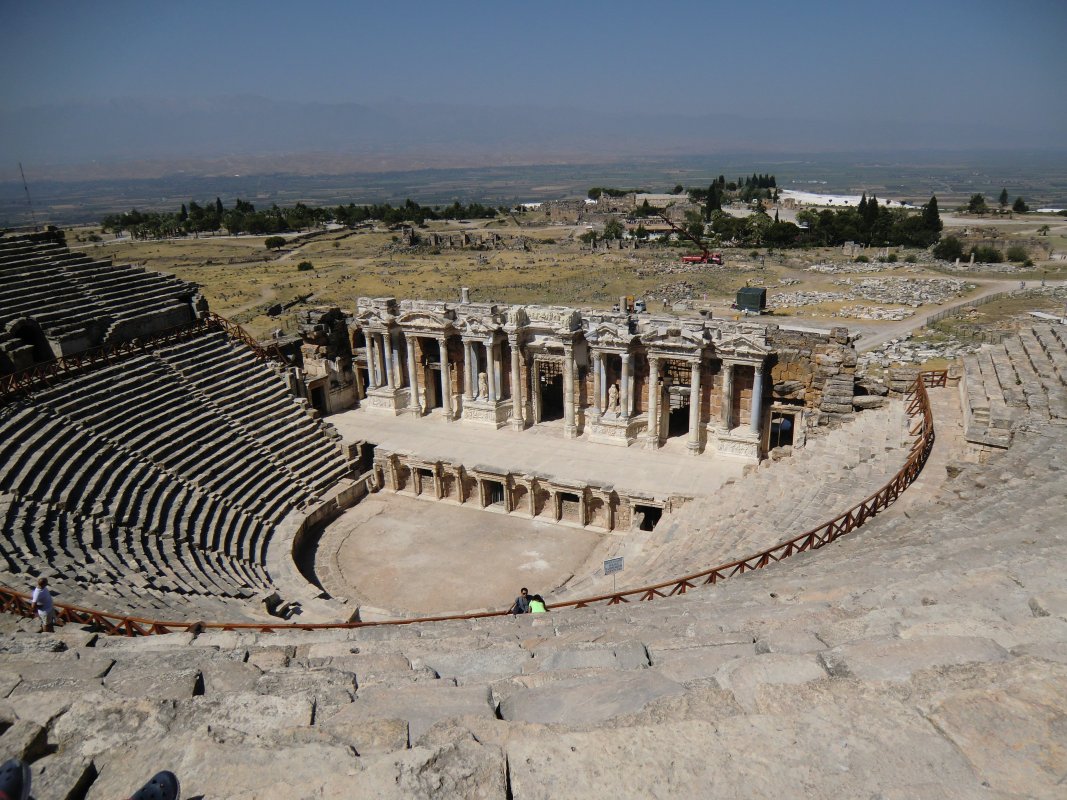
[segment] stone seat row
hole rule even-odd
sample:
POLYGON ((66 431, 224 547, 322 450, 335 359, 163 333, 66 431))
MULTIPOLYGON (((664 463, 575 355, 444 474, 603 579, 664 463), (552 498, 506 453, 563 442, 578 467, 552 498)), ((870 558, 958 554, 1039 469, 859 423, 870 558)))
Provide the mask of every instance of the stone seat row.
POLYGON ((35 398, 74 424, 82 425, 105 439, 210 492, 218 492, 245 509, 272 522, 279 521, 293 504, 306 501, 284 470, 252 440, 192 394, 157 360, 146 356, 135 358, 77 377, 61 386, 38 393, 35 398), (157 387, 149 396, 145 392, 145 386, 157 387), (260 458, 251 458, 258 450, 260 458))
POLYGON ((224 334, 212 334, 189 343, 188 347, 163 348, 157 353, 225 416, 268 449, 274 456, 285 464, 300 483, 315 493, 322 493, 348 470, 337 444, 339 438, 332 428, 312 418, 305 406, 293 401, 280 377, 271 368, 247 358, 247 353, 227 339, 224 334))
MULTIPOLYGON (((693 498, 649 532, 634 531, 613 543, 604 557, 625 556, 627 584, 638 586, 656 583, 753 554, 818 525, 877 491, 899 470, 909 454, 906 421, 902 403, 893 400, 884 408, 864 411, 848 424, 809 438, 805 447, 793 451, 793 456, 772 462, 741 480, 726 483, 713 496, 693 498)), ((571 581, 562 597, 570 597, 609 591, 612 583, 596 571, 585 580, 571 581)))
POLYGON ((269 535, 269 525, 224 497, 207 492, 182 478, 160 470, 156 465, 58 417, 24 405, 4 409, 0 422, 5 438, 0 448, 0 457, 6 459, 4 472, 0 474, 0 488, 19 495, 78 509, 81 514, 110 517, 120 524, 163 533, 187 525, 198 532, 200 546, 261 564, 269 535))
POLYGON ((0 496, 0 549, 2 573, 0 580, 17 587, 30 584, 42 573, 67 588, 79 587, 76 595, 64 594, 62 601, 84 606, 103 598, 111 600, 100 607, 110 611, 116 607, 129 614, 150 613, 192 606, 196 609, 243 615, 251 606, 248 600, 271 585, 264 577, 214 553, 200 552, 173 538, 144 534, 4 494, 0 496))
POLYGON ((1052 325, 1033 325, 1022 328, 1017 336, 1007 338, 1001 344, 984 346, 980 352, 964 357, 964 373, 965 435, 968 440, 978 444, 1003 448, 1010 444, 1013 430, 1024 422, 1051 420, 1056 423, 1067 422, 1067 347, 1062 333, 1052 325))
MULTIPOLYGON (((430 797, 440 793, 519 800, 557 796, 702 796, 735 788, 737 794, 794 795, 799 779, 811 797, 1060 797, 1064 770, 1062 718, 1067 711, 1067 607, 1059 568, 1067 551, 1067 497, 1057 490, 1067 463, 1062 428, 1020 431, 1010 451, 945 483, 921 514, 880 517, 832 546, 677 598, 536 615, 344 630, 261 633, 222 631, 129 639, 65 630, 52 637, 13 632, 1 637, 6 751, 21 741, 39 741, 34 779, 56 796, 114 797, 143 780, 144 765, 168 757, 189 795, 270 797, 277 786, 301 785, 309 794, 430 797)), ((945 473, 923 472, 922 481, 943 482, 945 473)))

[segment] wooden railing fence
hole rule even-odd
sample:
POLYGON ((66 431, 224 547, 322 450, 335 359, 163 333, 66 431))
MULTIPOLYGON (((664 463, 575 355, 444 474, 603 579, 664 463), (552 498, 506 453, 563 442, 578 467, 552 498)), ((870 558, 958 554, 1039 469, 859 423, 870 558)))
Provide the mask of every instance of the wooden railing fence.
MULTIPOLYGON (((551 604, 552 609, 578 608, 646 601, 680 595, 700 586, 712 585, 734 576, 769 566, 793 555, 818 549, 855 530, 892 504, 919 477, 934 444, 934 422, 926 388, 947 386, 947 370, 921 372, 905 398, 907 414, 913 421, 910 431, 914 439, 906 462, 887 484, 865 499, 817 527, 750 556, 661 583, 590 597, 551 604)), ((367 622, 330 623, 161 621, 56 603, 57 620, 61 623, 87 626, 106 633, 131 636, 161 634, 179 631, 199 632, 206 630, 247 630, 263 632, 290 630, 339 629, 387 625, 399 625, 504 616, 508 611, 486 612, 367 622)), ((29 595, 0 586, 0 611, 32 617, 29 595)))

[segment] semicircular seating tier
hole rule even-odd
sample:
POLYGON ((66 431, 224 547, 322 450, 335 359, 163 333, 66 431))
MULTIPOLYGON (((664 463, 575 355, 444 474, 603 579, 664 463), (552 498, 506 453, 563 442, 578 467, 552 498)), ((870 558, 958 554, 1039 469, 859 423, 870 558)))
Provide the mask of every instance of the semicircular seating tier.
POLYGON ((249 598, 273 589, 265 558, 274 531, 290 514, 300 514, 350 470, 332 428, 317 420, 290 394, 283 372, 253 357, 250 348, 220 332, 208 332, 191 339, 58 380, 0 408, 0 581, 16 586, 29 585, 32 576, 59 572, 81 596, 63 596, 63 602, 106 608, 120 606, 132 614, 243 618, 258 614, 249 598))
POLYGON ((68 250, 61 231, 47 232, 0 238, 0 375, 14 372, 40 362, 191 323, 195 317, 193 302, 198 286, 173 276, 146 270, 142 267, 112 264, 110 259, 96 260, 84 253, 68 250))

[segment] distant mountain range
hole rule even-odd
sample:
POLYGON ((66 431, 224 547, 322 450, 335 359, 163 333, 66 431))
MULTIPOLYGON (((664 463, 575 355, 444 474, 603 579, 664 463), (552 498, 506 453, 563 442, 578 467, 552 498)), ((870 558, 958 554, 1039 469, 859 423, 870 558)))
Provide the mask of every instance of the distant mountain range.
POLYGON ((845 110, 838 120, 754 119, 723 112, 694 110, 694 114, 610 113, 574 108, 475 105, 469 102, 418 104, 399 102, 368 104, 283 102, 251 95, 192 99, 133 98, 0 109, 0 150, 11 163, 2 166, 6 175, 21 160, 40 179, 148 178, 181 172, 202 175, 271 174, 281 171, 305 175, 443 167, 596 162, 628 158, 745 151, 752 152, 823 153, 873 149, 972 148, 1043 145, 1047 137, 967 124, 935 127, 906 119, 868 120, 850 118, 845 110))

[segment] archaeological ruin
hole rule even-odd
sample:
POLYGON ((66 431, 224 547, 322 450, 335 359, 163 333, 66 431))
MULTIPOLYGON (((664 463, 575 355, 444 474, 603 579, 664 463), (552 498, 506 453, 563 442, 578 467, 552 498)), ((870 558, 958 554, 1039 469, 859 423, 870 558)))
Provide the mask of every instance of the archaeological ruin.
POLYGON ((936 373, 896 367, 880 382, 863 376, 850 332, 710 318, 481 302, 352 297, 351 305, 304 310, 299 334, 259 341, 213 312, 195 284, 75 251, 56 230, 0 236, 0 605, 0 746, 32 765, 35 797, 122 797, 159 768, 175 770, 188 797, 473 797, 772 796, 939 798, 1061 797, 1067 770, 1067 597, 1061 574, 1067 547, 1067 330, 1040 320, 936 373), (41 633, 28 593, 41 576, 55 593, 56 632, 41 633), (548 614, 507 614, 520 585, 546 595, 548 614))

